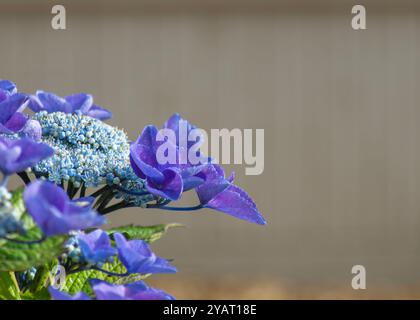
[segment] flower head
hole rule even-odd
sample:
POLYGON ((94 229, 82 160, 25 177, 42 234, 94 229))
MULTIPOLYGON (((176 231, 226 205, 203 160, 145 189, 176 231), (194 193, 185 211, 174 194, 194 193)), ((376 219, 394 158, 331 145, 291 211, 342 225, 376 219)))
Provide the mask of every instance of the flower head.
POLYGON ((76 113, 86 115, 96 119, 105 120, 111 118, 112 114, 111 112, 93 103, 93 98, 90 94, 82 93, 71 95, 63 98, 51 93, 43 91, 37 91, 35 96, 31 96, 31 98, 29 106, 32 111, 36 112, 45 111, 49 113, 59 112, 68 113, 76 113))
POLYGON ((129 273, 138 273, 142 274, 155 273, 176 273, 176 268, 173 266, 166 260, 155 255, 151 250, 148 244, 142 240, 135 240, 127 241, 121 233, 115 233, 114 237, 118 250, 119 258, 129 273))
POLYGON ((124 285, 117 285, 111 284, 101 280, 94 279, 90 281, 90 282, 97 299, 100 300, 174 300, 175 298, 167 293, 161 290, 149 287, 143 281, 139 281, 124 285))
MULTIPOLYGON (((115 285, 102 280, 92 279, 90 282, 93 292, 96 296, 96 300, 174 300, 175 298, 164 291, 147 286, 142 280, 124 285, 115 285)), ((69 294, 56 289, 52 287, 49 287, 49 293, 54 300, 92 300, 92 298, 83 292, 79 292, 73 296, 69 294)))
POLYGON ((24 202, 28 212, 46 236, 69 233, 69 231, 82 229, 99 226, 105 223, 104 217, 100 216, 91 208, 92 202, 85 199, 82 201, 71 201, 63 189, 49 182, 38 180, 28 185, 24 192, 24 202))
POLYGON ((81 256, 84 263, 92 265, 100 265, 108 261, 112 257, 117 254, 117 250, 111 246, 111 242, 107 233, 99 229, 94 231, 86 234, 86 233, 81 232, 77 234, 76 238, 80 247, 81 252, 81 256))
POLYGON ((196 188, 196 192, 203 207, 214 209, 228 214, 240 219, 259 224, 266 224, 266 222, 261 214, 258 210, 255 203, 251 198, 244 190, 233 184, 234 176, 232 175, 226 180, 223 169, 219 166, 214 164, 205 168, 201 173, 206 182, 196 188))
POLYGON ((203 183, 205 181, 197 174, 207 165, 208 159, 200 156, 201 160, 197 164, 193 164, 189 161, 188 156, 189 150, 192 146, 191 142, 187 141, 187 136, 192 130, 196 128, 175 114, 164 124, 164 129, 169 129, 173 134, 173 139, 160 140, 158 129, 153 125, 146 126, 136 142, 131 145, 130 150, 130 158, 132 167, 135 173, 141 178, 146 180, 146 187, 149 192, 158 196, 172 200, 178 200, 183 192, 187 191, 203 183), (162 163, 159 158, 159 153, 158 149, 165 145, 168 154, 174 154, 173 162, 162 163), (183 144, 179 141, 187 142, 183 144))
POLYGON ((29 138, 17 139, 19 140, 0 137, 0 170, 3 174, 8 175, 22 171, 33 166, 42 160, 52 156, 55 151, 46 144, 36 142, 29 138))
POLYGON ((53 113, 42 112, 35 114, 34 118, 41 124, 43 134, 41 140, 53 148, 57 152, 54 156, 40 163, 34 168, 35 172, 46 177, 54 183, 59 184, 64 180, 79 184, 83 182, 88 187, 96 187, 107 182, 111 184, 129 176, 135 176, 129 164, 129 145, 127 136, 123 131, 108 125, 101 121, 90 117, 76 114, 67 114, 60 112, 53 113))

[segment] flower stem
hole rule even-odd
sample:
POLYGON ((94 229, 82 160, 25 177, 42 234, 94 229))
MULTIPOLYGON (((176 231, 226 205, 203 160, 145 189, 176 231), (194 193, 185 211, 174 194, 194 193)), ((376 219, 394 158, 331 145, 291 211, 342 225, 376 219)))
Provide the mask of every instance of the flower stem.
POLYGON ((86 186, 84 182, 82 182, 82 184, 80 192, 80 196, 81 198, 85 197, 86 193, 86 186))
POLYGON ((104 210, 106 206, 111 202, 115 195, 114 191, 111 190, 111 191, 104 194, 105 196, 103 200, 98 207, 98 211, 104 210))
POLYGON ((125 200, 106 208, 102 208, 101 210, 98 210, 99 214, 104 215, 120 209, 131 207, 135 206, 135 205, 125 201, 125 200))
POLYGON ((102 269, 98 267, 94 267, 91 269, 96 270, 102 272, 110 276, 123 277, 125 277, 129 275, 130 273, 128 272, 121 274, 116 273, 102 269))
POLYGON ((139 192, 128 190, 120 186, 116 185, 112 186, 119 191, 130 195, 137 196, 142 196, 150 194, 148 191, 139 192))
POLYGON ((193 211, 198 210, 203 208, 203 205, 201 204, 198 205, 190 207, 173 207, 158 205, 147 205, 147 208, 156 209, 166 210, 173 211, 193 211))
POLYGON ((69 181, 67 185, 67 193, 71 200, 74 192, 75 187, 74 189, 74 185, 72 181, 69 181))
POLYGON ((100 189, 99 189, 90 195, 89 197, 93 197, 95 198, 99 196, 103 193, 111 188, 111 187, 107 185, 105 186, 100 189))

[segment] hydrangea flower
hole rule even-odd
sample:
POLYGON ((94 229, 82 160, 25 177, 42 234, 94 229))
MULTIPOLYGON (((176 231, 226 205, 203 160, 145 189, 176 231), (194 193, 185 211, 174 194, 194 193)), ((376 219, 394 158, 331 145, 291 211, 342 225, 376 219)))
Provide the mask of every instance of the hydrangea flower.
POLYGON ((146 187, 148 191, 161 197, 173 200, 179 199, 183 191, 183 183, 181 174, 177 167, 174 167, 169 164, 162 165, 158 163, 156 156, 157 149, 161 143, 156 141, 157 132, 158 132, 157 128, 153 126, 147 126, 139 137, 136 142, 131 145, 130 150, 130 159, 134 172, 141 178, 146 180, 146 187))
POLYGON ((42 160, 52 156, 55 151, 46 144, 36 142, 29 138, 17 139, 19 140, 0 137, 0 170, 4 175, 8 175, 22 171, 33 166, 42 160))
POLYGON ((47 181, 36 180, 26 187, 24 193, 24 202, 28 212, 46 236, 51 236, 61 234, 65 234, 72 230, 76 230, 99 226, 105 223, 105 218, 99 215, 91 208, 92 202, 84 200, 82 201, 71 201, 63 189, 47 181))
POLYGON ((240 219, 255 223, 264 225, 266 222, 258 210, 255 203, 251 198, 244 190, 233 184, 234 176, 233 174, 227 179, 225 178, 225 174, 222 168, 217 165, 212 165, 206 167, 201 173, 205 179, 205 183, 196 188, 196 192, 203 207, 214 209, 228 214, 240 219))
MULTIPOLYGON (((124 285, 114 285, 102 280, 92 279, 90 283, 97 300, 174 300, 175 298, 164 291, 147 286, 143 281, 139 281, 124 285)), ((72 296, 66 293, 52 287, 49 287, 49 292, 54 300, 93 300, 86 293, 80 292, 72 296)))
POLYGON ((17 89, 16 84, 9 80, 0 80, 0 90, 1 90, 7 95, 12 95, 16 93, 17 93, 17 89))
POLYGON ((49 292, 51 296, 54 300, 92 300, 92 298, 90 296, 83 292, 79 292, 74 295, 73 296, 69 294, 54 288, 51 285, 48 289, 49 292))
POLYGON ((178 143, 185 137, 180 137, 180 123, 184 122, 186 139, 190 131, 196 128, 175 114, 164 124, 164 129, 169 129, 180 138, 175 141, 157 141, 158 129, 153 125, 146 126, 136 142, 131 145, 130 150, 130 159, 133 170, 139 177, 146 180, 146 188, 150 193, 172 200, 178 200, 183 192, 187 191, 205 182, 198 174, 206 165, 209 160, 203 156, 199 164, 193 165, 188 159, 180 160, 183 154, 188 154, 189 149, 193 143, 189 141, 184 147, 178 143), (176 163, 171 163, 163 164, 159 163, 157 154, 158 148, 164 144, 168 151, 176 155, 176 163))
POLYGON ((37 91, 35 96, 31 96, 31 98, 29 106, 32 111, 36 112, 45 111, 49 113, 59 112, 68 113, 76 113, 86 115, 93 118, 104 120, 111 118, 113 113, 93 103, 93 98, 91 94, 82 93, 71 95, 64 98, 58 96, 52 93, 43 91, 37 91))
POLYGON ((114 237, 118 250, 119 258, 129 273, 137 273, 141 274, 156 273, 176 273, 176 268, 173 266, 166 260, 155 255, 151 250, 148 244, 142 240, 133 240, 127 241, 121 233, 114 233, 114 237))
POLYGON ((124 285, 114 285, 101 280, 94 279, 90 282, 95 295, 98 300, 174 300, 175 298, 167 293, 161 290, 149 287, 143 281, 139 281, 124 285))
POLYGON ((86 234, 86 233, 81 232, 77 234, 76 238, 80 247, 81 252, 82 262, 89 265, 96 265, 100 266, 104 263, 108 261, 117 254, 117 250, 111 246, 111 242, 107 233, 99 229, 94 231, 86 234))
POLYGON ((0 89, 0 133, 8 134, 12 134, 21 131, 24 127, 28 119, 28 117, 21 112, 25 109, 27 104, 28 100, 27 96, 23 94, 15 94, 10 96, 4 91, 0 89))

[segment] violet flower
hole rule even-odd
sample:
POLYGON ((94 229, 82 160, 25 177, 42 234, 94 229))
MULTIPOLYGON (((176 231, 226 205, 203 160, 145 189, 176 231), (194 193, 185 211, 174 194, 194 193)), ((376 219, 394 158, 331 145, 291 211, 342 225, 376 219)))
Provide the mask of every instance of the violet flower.
MULTIPOLYGON (((145 127, 142 133, 135 143, 130 146, 130 159, 133 170, 139 177, 146 180, 146 188, 151 193, 168 199, 175 200, 179 199, 183 191, 183 183, 181 174, 179 169, 175 166, 168 164, 163 165, 159 164, 156 155, 157 150, 161 142, 156 141, 156 138, 158 131, 156 127, 150 125, 150 126, 145 127)), ((175 150, 176 146, 172 145, 175 150)))
POLYGON ((2 90, 5 94, 10 95, 17 93, 17 89, 16 84, 9 80, 0 80, 0 90, 2 90))
POLYGON ((93 290, 96 296, 97 300, 174 300, 175 298, 167 293, 161 290, 149 287, 143 281, 139 281, 124 285, 117 285, 111 284, 105 281, 94 279, 90 281, 93 290))
POLYGON ((82 232, 77 235, 77 240, 81 250, 82 257, 85 262, 89 264, 95 265, 104 263, 108 261, 113 256, 117 254, 117 250, 111 246, 111 242, 107 233, 99 229, 94 231, 87 234, 82 232))
POLYGON ((29 98, 26 94, 17 93, 17 88, 15 84, 8 80, 0 80, 0 133, 11 135, 17 133, 22 137, 28 137, 33 139, 39 141, 42 135, 42 129, 38 121, 30 119, 28 116, 22 113, 29 102, 29 98))
POLYGON ((51 285, 48 289, 49 292, 51 296, 54 300, 92 300, 92 298, 85 293, 83 292, 79 292, 73 296, 69 294, 54 288, 51 285))
POLYGON ((202 207, 209 208, 226 213, 237 218, 245 220, 254 223, 265 225, 266 222, 261 214, 258 210, 255 203, 251 198, 244 190, 233 184, 234 177, 233 173, 228 179, 225 178, 225 174, 222 168, 218 165, 214 164, 206 167, 201 173, 205 179, 205 183, 197 187, 196 190, 198 196, 202 207))
POLYGON ((155 255, 151 250, 148 244, 142 240, 135 240, 127 241, 121 233, 114 233, 114 237, 118 250, 119 258, 129 273, 137 273, 141 274, 156 273, 174 273, 177 271, 175 267, 171 265, 168 261, 155 255))
POLYGON ((85 199, 77 201, 71 201, 64 190, 52 183, 44 181, 38 180, 28 185, 24 192, 24 202, 28 212, 46 236, 51 236, 61 234, 65 234, 72 230, 76 230, 99 226, 105 223, 105 218, 99 215, 91 208, 92 202, 85 199))
POLYGON ((42 160, 54 155, 54 150, 46 144, 36 142, 29 138, 17 139, 19 140, 0 137, 0 170, 5 176, 20 172, 33 166, 42 160))
POLYGON ((189 132, 196 128, 175 114, 165 123, 164 128, 172 130, 176 137, 176 141, 157 141, 158 129, 154 126, 150 125, 145 127, 142 133, 137 140, 130 146, 130 158, 132 167, 137 176, 146 180, 146 187, 149 192, 167 199, 174 200, 178 200, 183 192, 187 191, 196 187, 205 181, 197 174, 207 165, 208 158, 199 156, 200 162, 194 165, 187 159, 183 161, 179 159, 184 155, 188 155, 189 149, 194 143, 188 142, 183 145, 178 141, 187 139, 189 132), (159 163, 157 153, 159 148, 164 142, 169 154, 170 152, 176 156, 174 163, 163 164, 159 163), (184 128, 183 137, 180 136, 180 124, 183 124, 184 128))
MULTIPOLYGON (((124 285, 115 285, 102 280, 92 279, 90 283, 97 300, 175 300, 175 298, 164 291, 147 286, 142 280, 124 285)), ((49 286, 49 293, 54 300, 92 300, 92 298, 83 292, 77 292, 74 296, 49 286)))
POLYGON ((31 96, 29 107, 32 111, 36 112, 45 111, 49 113, 57 112, 70 113, 77 113, 101 120, 105 120, 112 117, 112 112, 94 104, 92 95, 84 93, 81 93, 68 96, 64 98, 58 96, 52 93, 37 90, 36 95, 31 96))

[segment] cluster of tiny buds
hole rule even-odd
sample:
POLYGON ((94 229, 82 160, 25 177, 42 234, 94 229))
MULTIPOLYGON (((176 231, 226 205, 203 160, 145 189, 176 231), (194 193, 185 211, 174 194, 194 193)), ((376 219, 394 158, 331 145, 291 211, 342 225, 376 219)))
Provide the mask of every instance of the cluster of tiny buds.
POLYGON ((83 183, 88 187, 95 187, 105 184, 118 184, 130 174, 132 170, 129 161, 129 142, 126 134, 122 131, 96 119, 78 114, 67 114, 59 112, 49 114, 45 112, 39 112, 33 116, 41 125, 43 132, 41 140, 51 146, 56 151, 54 156, 39 163, 34 169, 35 173, 45 176, 52 182, 59 184, 65 181, 70 181, 77 189, 83 183))
POLYGON ((66 242, 64 246, 64 251, 60 257, 60 261, 64 264, 70 261, 71 263, 78 264, 82 261, 82 255, 80 247, 77 239, 75 236, 71 236, 66 242))

